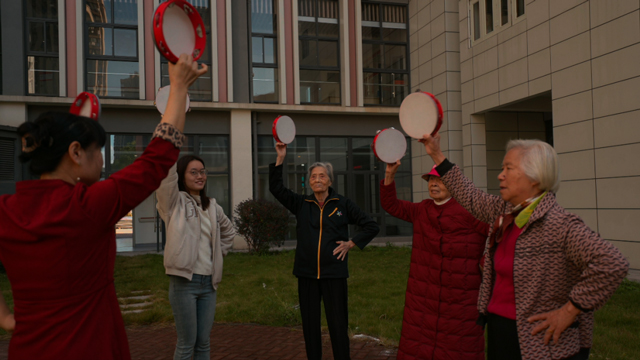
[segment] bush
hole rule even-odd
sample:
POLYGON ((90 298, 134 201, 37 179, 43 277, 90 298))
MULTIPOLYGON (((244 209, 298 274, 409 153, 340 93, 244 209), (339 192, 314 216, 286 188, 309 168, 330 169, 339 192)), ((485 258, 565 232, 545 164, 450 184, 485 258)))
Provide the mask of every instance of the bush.
POLYGON ((290 221, 288 211, 283 207, 278 204, 262 199, 258 200, 248 199, 238 204, 234 211, 235 219, 234 224, 238 234, 244 236, 248 243, 250 253, 266 254, 272 246, 281 246, 284 242, 290 221))

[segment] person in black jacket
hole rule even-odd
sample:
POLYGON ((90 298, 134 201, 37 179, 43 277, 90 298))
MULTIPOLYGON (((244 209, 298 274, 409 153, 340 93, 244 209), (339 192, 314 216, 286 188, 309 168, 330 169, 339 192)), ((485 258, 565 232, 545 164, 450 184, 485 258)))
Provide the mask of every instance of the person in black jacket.
POLYGON ((307 357, 310 360, 320 360, 322 356, 321 329, 321 298, 324 303, 334 358, 337 360, 350 359, 348 327, 348 300, 347 291, 348 265, 348 251, 356 245, 362 250, 378 233, 379 228, 376 222, 349 199, 337 194, 331 186, 333 179, 333 169, 330 163, 314 163, 309 168, 309 184, 314 194, 306 196, 297 194, 285 187, 282 180, 282 167, 286 154, 286 144, 276 143, 277 162, 270 164, 270 191, 278 201, 297 217, 297 242, 293 274, 298 278, 298 290, 307 357), (348 224, 357 224, 362 229, 349 240, 348 231, 348 224))

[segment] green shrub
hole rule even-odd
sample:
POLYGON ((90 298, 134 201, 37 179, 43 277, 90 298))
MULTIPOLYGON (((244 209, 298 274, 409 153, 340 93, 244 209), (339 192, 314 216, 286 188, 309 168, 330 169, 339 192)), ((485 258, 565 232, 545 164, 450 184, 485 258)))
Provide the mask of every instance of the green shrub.
POLYGON ((284 242, 285 236, 290 222, 288 212, 286 209, 278 204, 262 199, 258 200, 248 199, 238 204, 234 211, 235 225, 238 234, 244 236, 249 246, 250 253, 266 254, 272 246, 281 246, 284 242))

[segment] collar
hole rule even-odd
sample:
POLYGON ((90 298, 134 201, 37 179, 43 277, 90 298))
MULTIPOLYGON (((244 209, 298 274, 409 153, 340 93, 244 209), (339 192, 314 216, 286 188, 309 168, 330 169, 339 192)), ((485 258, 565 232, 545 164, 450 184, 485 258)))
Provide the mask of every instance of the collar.
POLYGON ((442 205, 446 204, 448 202, 453 198, 451 197, 450 197, 445 200, 439 202, 434 200, 434 203, 439 206, 442 205))
POLYGON ((520 212, 515 216, 514 222, 517 227, 521 229, 530 221, 533 214, 536 209, 542 200, 549 191, 545 191, 545 192, 538 196, 533 198, 528 199, 524 202, 513 208, 512 212, 520 212))

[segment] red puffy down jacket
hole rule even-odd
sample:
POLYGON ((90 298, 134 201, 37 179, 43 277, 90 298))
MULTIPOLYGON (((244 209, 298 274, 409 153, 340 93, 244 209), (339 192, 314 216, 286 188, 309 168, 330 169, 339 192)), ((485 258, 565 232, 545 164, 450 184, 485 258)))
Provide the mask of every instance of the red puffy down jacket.
POLYGON ((382 206, 389 214, 405 221, 413 223, 413 241, 410 270, 407 288, 402 329, 397 359, 478 360, 485 360, 483 328, 475 323, 478 317, 477 302, 481 276, 479 262, 483 253, 489 225, 477 220, 452 198, 444 205, 437 205, 430 199, 418 203, 414 203, 397 199, 395 183, 385 186, 382 180, 380 190, 382 206))

